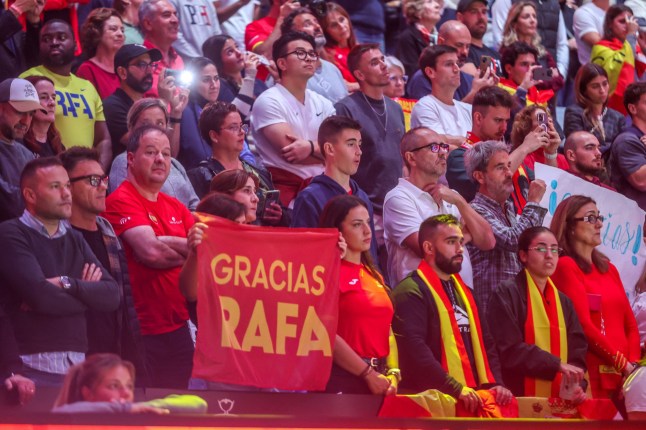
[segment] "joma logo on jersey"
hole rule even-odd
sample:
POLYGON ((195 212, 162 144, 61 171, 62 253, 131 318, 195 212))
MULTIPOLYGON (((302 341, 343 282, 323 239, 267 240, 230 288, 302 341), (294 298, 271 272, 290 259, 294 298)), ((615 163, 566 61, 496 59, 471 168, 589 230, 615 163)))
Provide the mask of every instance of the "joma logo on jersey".
POLYGON ((78 118, 79 114, 84 114, 90 119, 94 119, 92 111, 86 99, 83 94, 56 91, 57 95, 57 104, 61 107, 63 116, 71 116, 78 118))

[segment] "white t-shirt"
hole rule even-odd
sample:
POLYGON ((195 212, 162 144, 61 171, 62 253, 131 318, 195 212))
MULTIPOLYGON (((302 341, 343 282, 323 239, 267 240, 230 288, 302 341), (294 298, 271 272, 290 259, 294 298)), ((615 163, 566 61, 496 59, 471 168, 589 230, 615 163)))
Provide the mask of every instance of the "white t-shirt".
MULTIPOLYGON (((232 37, 236 42, 240 50, 245 52, 244 34, 246 26, 253 21, 253 15, 256 6, 260 4, 260 0, 251 0, 250 2, 243 6, 227 20, 221 23, 221 26, 224 33, 232 37)), ((231 4, 239 2, 237 0, 219 0, 220 7, 225 7, 231 4)))
POLYGON ((426 127, 440 134, 456 136, 466 136, 468 132, 472 129, 471 105, 457 100, 453 100, 454 104, 453 106, 445 104, 432 95, 428 95, 421 98, 414 106, 411 115, 411 128, 422 126, 426 127))
POLYGON ((318 175, 323 172, 323 165, 314 165, 292 164, 286 161, 280 152, 262 133, 262 129, 268 126, 281 123, 288 123, 294 135, 299 138, 314 141, 318 139, 319 126, 325 118, 335 114, 334 106, 328 99, 308 89, 306 91, 304 105, 299 101, 280 83, 263 92, 257 99, 253 106, 250 119, 253 137, 258 151, 265 165, 282 169, 290 172, 304 179, 318 175))
MULTIPOLYGON (((423 221, 432 216, 442 214, 452 214, 460 220, 461 216, 456 206, 445 202, 440 206, 435 202, 430 194, 420 189, 404 178, 400 178, 398 185, 385 195, 383 210, 384 238, 388 255, 388 272, 391 286, 394 287, 409 274, 417 268, 421 260, 414 252, 404 246, 403 242, 408 236, 419 231, 419 227, 423 221)), ((463 253, 464 258, 460 274, 466 285, 472 287, 473 281, 472 268, 466 246, 463 253)))
POLYGON ((172 0, 168 0, 176 9, 179 22, 179 31, 178 38, 173 44, 173 48, 185 59, 192 57, 202 57, 202 44, 210 37, 214 35, 218 35, 222 33, 214 4, 211 0, 192 0, 188 1, 172 0))
POLYGON ((581 37, 588 33, 595 32, 602 36, 603 34, 603 24, 605 17, 605 11, 597 6, 593 3, 589 3, 575 10, 573 21, 573 28, 576 40, 579 60, 581 64, 587 64, 590 60, 592 46, 584 42, 581 37))

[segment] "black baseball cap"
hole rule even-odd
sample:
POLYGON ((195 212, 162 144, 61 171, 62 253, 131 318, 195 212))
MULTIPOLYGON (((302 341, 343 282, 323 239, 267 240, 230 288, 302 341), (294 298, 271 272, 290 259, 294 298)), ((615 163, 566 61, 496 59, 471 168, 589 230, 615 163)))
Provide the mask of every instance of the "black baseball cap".
POLYGON ((488 7, 488 3, 487 0, 460 0, 456 8, 457 12, 462 13, 466 12, 470 6, 474 3, 478 2, 482 3, 486 6, 488 7))
POLYGON ((150 49, 141 44, 128 44, 122 46, 115 55, 114 62, 115 72, 118 67, 127 67, 128 63, 133 59, 144 54, 149 54, 152 62, 156 62, 162 60, 162 54, 158 49, 154 48, 150 49))

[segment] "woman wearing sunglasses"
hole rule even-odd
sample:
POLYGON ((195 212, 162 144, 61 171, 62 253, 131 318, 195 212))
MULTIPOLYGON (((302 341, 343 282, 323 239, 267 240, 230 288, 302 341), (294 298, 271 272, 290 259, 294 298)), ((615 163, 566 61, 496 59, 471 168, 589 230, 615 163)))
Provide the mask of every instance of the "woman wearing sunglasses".
POLYGON ((636 361, 640 359, 640 349, 638 328, 617 269, 597 248, 602 243, 601 236, 604 218, 600 213, 594 200, 586 196, 574 195, 563 200, 556 209, 550 227, 563 250, 563 256, 559 260, 552 279, 557 288, 568 296, 571 300, 588 341, 588 349, 586 361, 593 398, 608 398, 621 388, 623 379, 634 370, 636 361))
POLYGON ((558 291, 550 278, 556 269, 562 251, 554 234, 545 227, 537 226, 525 230, 518 238, 518 256, 524 268, 516 277, 505 282, 496 289, 490 298, 487 314, 489 326, 497 329, 491 330, 500 358, 503 378, 507 386, 516 397, 560 397, 562 383, 567 389, 562 394, 577 405, 586 399, 585 389, 588 383, 583 379, 586 365, 585 358, 587 342, 571 301, 562 292, 558 291))

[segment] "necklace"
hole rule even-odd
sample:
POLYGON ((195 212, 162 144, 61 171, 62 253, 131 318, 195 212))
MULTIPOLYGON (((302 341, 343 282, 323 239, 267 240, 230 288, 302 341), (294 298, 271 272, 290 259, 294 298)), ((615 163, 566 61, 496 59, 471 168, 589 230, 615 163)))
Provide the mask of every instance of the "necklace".
POLYGON ((362 95, 366 103, 375 115, 377 119, 378 123, 380 123, 383 127, 385 134, 387 130, 387 123, 388 117, 387 112, 387 108, 385 100, 385 96, 382 95, 382 101, 384 105, 384 109, 383 113, 379 114, 373 107, 363 92, 361 92, 362 95), (381 117, 384 117, 384 121, 382 125, 381 117))

